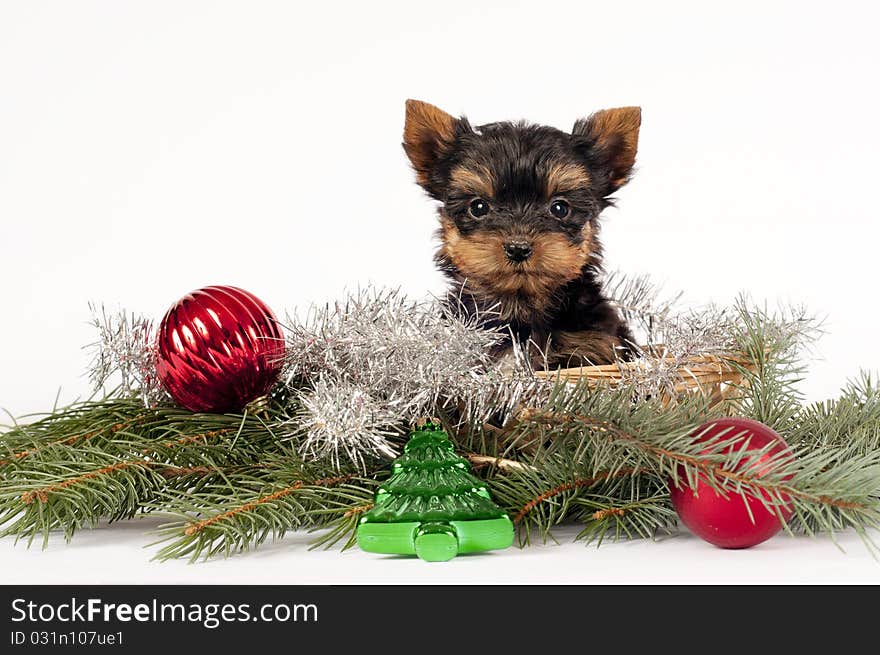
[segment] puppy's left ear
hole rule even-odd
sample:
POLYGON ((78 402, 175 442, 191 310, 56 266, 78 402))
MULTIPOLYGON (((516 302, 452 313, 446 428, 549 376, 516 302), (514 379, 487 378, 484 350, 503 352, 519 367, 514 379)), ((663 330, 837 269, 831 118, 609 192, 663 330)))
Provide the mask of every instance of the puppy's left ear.
POLYGON ((453 144, 458 130, 462 122, 433 105, 421 101, 409 99, 406 103, 406 113, 403 140, 403 147, 414 169, 418 183, 435 198, 440 199, 442 192, 442 183, 437 176, 437 163, 453 144))
POLYGON ((587 118, 576 121, 572 134, 585 140, 590 159, 595 167, 600 168, 607 176, 607 193, 614 192, 628 181, 636 156, 641 118, 641 109, 637 107, 625 107, 598 111, 587 118))

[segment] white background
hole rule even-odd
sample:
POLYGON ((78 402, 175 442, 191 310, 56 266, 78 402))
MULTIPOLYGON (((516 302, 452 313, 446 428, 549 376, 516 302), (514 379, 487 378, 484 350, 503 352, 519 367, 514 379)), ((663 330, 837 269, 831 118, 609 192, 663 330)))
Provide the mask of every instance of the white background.
MULTIPOLYGON (((577 118, 599 108, 637 104, 644 110, 637 174, 604 221, 607 266, 650 275, 695 303, 729 302, 742 290, 761 300, 804 303, 827 321, 804 391, 811 401, 829 396, 861 369, 880 369, 875 333, 880 311, 874 298, 877 242, 876 177, 880 127, 877 116, 878 10, 873 3, 813 3, 551 2, 445 2, 1 2, 0 16, 0 405, 17 415, 50 409, 58 391, 65 402, 86 393, 89 300, 159 316, 186 291, 208 284, 237 284, 258 294, 280 313, 373 281, 421 296, 444 288, 431 262, 435 221, 431 204, 416 186, 400 146, 405 98, 424 99, 479 123, 521 117, 567 129, 577 118)), ((573 545, 464 558, 442 566, 442 580, 667 582, 766 581, 880 581, 880 567, 853 538, 844 556, 828 541, 778 538, 746 553, 720 552, 686 535, 656 543, 609 544, 596 551, 573 545)), ((352 553, 306 554, 298 537, 251 555, 209 565, 149 564, 143 524, 91 531, 67 548, 55 543, 47 554, 0 542, 0 581, 356 582, 441 581, 437 566, 352 553)))

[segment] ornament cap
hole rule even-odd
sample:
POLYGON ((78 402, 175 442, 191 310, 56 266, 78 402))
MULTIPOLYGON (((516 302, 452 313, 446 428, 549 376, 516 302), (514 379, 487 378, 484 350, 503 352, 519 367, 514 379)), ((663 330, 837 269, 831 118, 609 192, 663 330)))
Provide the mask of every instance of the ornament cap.
POLYGON ((421 417, 414 422, 414 429, 418 431, 442 431, 442 424, 439 418, 431 417, 421 417))

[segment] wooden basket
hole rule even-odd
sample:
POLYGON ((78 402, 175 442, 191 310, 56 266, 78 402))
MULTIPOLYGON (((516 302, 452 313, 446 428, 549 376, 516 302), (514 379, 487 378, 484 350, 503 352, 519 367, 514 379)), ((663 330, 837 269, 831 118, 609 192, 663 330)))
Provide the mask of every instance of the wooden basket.
MULTIPOLYGON (((672 371, 673 389, 662 396, 664 403, 674 402, 683 396, 694 394, 703 394, 709 397, 712 406, 740 397, 746 381, 743 370, 756 371, 755 362, 741 354, 693 355, 672 371)), ((646 371, 655 366, 675 366, 675 358, 661 355, 644 360, 611 364, 536 371, 535 375, 542 379, 562 379, 573 383, 586 378, 590 386, 607 385, 614 387, 618 385, 626 378, 631 379, 641 371, 646 371)), ((644 352, 663 350, 662 346, 644 347, 644 352)))

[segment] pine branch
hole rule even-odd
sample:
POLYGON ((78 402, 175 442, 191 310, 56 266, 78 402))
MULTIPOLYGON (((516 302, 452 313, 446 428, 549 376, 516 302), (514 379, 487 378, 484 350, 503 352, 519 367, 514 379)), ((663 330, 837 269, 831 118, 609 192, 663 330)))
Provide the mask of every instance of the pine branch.
POLYGON ((232 445, 241 457, 256 456, 265 449, 271 450, 280 447, 281 440, 257 417, 228 415, 194 414, 169 405, 146 410, 134 400, 112 399, 98 402, 77 403, 33 423, 16 425, 0 436, 0 475, 11 476, 26 475, 30 469, 39 469, 41 463, 56 460, 78 460, 95 452, 127 458, 137 455, 160 459, 166 455, 166 450, 199 441, 205 444, 216 441, 217 452, 232 445))
POLYGON ((593 487, 598 483, 603 482, 615 477, 622 476, 630 476, 637 473, 637 469, 625 468, 614 473, 610 472, 604 472, 588 478, 578 478, 558 484, 554 487, 543 492, 525 504, 516 514, 513 519, 514 524, 518 524, 537 506, 559 495, 579 489, 593 487))
POLYGON ((588 499, 578 501, 589 508, 596 507, 591 516, 591 520, 585 522, 583 530, 577 535, 576 539, 599 545, 610 535, 613 540, 640 538, 652 538, 659 532, 672 533, 677 525, 677 516, 666 493, 659 493, 655 495, 622 503, 615 499, 602 499, 598 502, 588 499))
MULTIPOLYGON (((516 524, 521 544, 529 544, 535 532, 545 540, 550 537, 552 528, 563 523, 581 523, 585 525, 583 535, 588 534, 594 523, 608 524, 613 516, 623 526, 628 525, 630 517, 622 518, 626 507, 637 507, 645 497, 661 495, 666 497, 666 504, 669 504, 665 485, 655 477, 644 474, 635 467, 623 466, 605 470, 595 470, 600 463, 589 457, 574 458, 575 445, 570 445, 540 455, 529 469, 499 473, 490 479, 493 495, 505 507, 516 524)), ((665 518, 654 527, 668 527, 669 521, 665 518)), ((642 531, 639 536, 649 536, 642 531)))
POLYGON ((0 467, 31 457, 54 447, 75 445, 99 436, 111 439, 117 432, 133 426, 134 422, 124 423, 120 422, 103 429, 92 430, 84 433, 75 434, 59 439, 21 449, 12 452, 7 459, 0 459, 0 467))
POLYGON ((769 510, 779 513, 786 502, 794 507, 791 529, 831 533, 850 526, 868 540, 868 530, 879 526, 880 512, 877 435, 880 430, 875 388, 865 382, 845 392, 831 417, 819 411, 804 413, 796 386, 802 367, 796 355, 798 346, 814 327, 798 316, 784 319, 739 303, 740 349, 756 363, 754 371, 745 368, 746 381, 736 411, 772 424, 792 441, 800 436, 805 442, 791 459, 778 458, 771 473, 740 467, 755 452, 724 452, 739 436, 732 433, 708 450, 692 436, 696 427, 717 415, 698 398, 683 399, 673 407, 650 401, 633 404, 625 388, 616 393, 580 385, 557 387, 545 405, 520 411, 513 441, 524 441, 541 446, 529 464, 539 475, 510 475, 493 478, 493 487, 522 527, 527 543, 530 530, 537 528, 546 537, 552 525, 571 520, 585 521, 583 537, 601 540, 612 523, 616 534, 648 535, 674 525, 666 485, 682 482, 694 486, 698 478, 708 481, 719 493, 759 497, 769 510), (834 447, 827 443, 821 450, 806 445, 824 418, 843 429, 846 417, 846 444, 834 447), (640 480, 654 491, 634 487, 624 494, 619 487, 606 494, 598 486, 613 471, 641 471, 640 480), (573 466, 554 466, 550 457, 554 454, 573 466), (588 517, 584 508, 595 508, 588 517))
MULTIPOLYGON (((261 496, 255 499, 204 519, 193 521, 184 531, 185 536, 191 536, 209 529, 217 523, 239 520, 241 514, 256 512, 262 505, 280 500, 291 494, 301 490, 308 484, 302 480, 297 480, 291 485, 261 496)), ((331 487, 351 479, 351 475, 322 478, 309 483, 308 486, 323 487, 331 487)))
POLYGON ((798 417, 799 427, 786 436, 791 444, 810 448, 822 448, 828 446, 848 447, 855 453, 866 454, 880 449, 880 388, 876 387, 870 374, 863 372, 859 378, 845 386, 839 398, 816 403, 805 408, 798 417))
POLYGON ((147 410, 139 403, 130 400, 109 399, 107 400, 76 403, 47 415, 22 417, 22 421, 0 433, 0 476, 7 472, 9 465, 40 454, 57 446, 70 446, 90 441, 98 447, 111 446, 117 432, 141 426, 146 428, 156 415, 153 410, 147 410))
POLYGON ((185 484, 194 476, 222 475, 223 468, 254 464, 264 455, 286 448, 263 422, 254 417, 192 414, 176 408, 156 408, 147 410, 132 401, 112 400, 70 406, 33 425, 16 426, 2 437, 5 449, 12 454, 6 458, 0 492, 0 534, 26 538, 29 544, 41 533, 45 544, 52 530, 60 530, 69 541, 78 528, 95 526, 101 519, 120 520, 148 510, 159 493, 168 488, 185 484))
POLYGON ((801 309, 791 308, 772 313, 765 308, 754 307, 744 297, 740 297, 734 307, 735 312, 737 350, 752 364, 752 368, 744 367, 736 362, 730 362, 743 374, 744 382, 740 387, 741 397, 733 405, 737 412, 764 423, 787 437, 796 431, 803 400, 798 386, 804 375, 806 368, 801 356, 820 331, 819 325, 801 309))
MULTIPOLYGON (((352 473, 325 478, 310 477, 301 468, 271 466, 257 474, 253 471, 213 481, 210 485, 171 494, 161 502, 162 512, 171 512, 180 519, 161 528, 159 543, 167 542, 156 555, 156 559, 187 557, 192 561, 249 550, 260 545, 269 538, 279 540, 290 530, 328 526, 333 530, 337 521, 350 518, 346 514, 352 507, 363 504, 375 494, 375 482, 368 478, 361 478, 352 473)), ((347 525, 336 540, 349 531, 347 525)))
POLYGON ((515 460, 498 457, 494 457, 470 453, 466 455, 474 470, 486 467, 496 467, 501 470, 527 470, 529 465, 515 460))
MULTIPOLYGON (((852 527, 866 538, 868 529, 880 527, 880 452, 876 451, 859 456, 849 446, 841 452, 829 447, 824 450, 799 450, 794 457, 779 456, 758 467, 740 466, 747 461, 754 461, 768 450, 735 450, 731 453, 724 453, 741 435, 731 434, 709 446, 692 435, 693 425, 667 432, 644 430, 644 425, 627 427, 618 420, 593 414, 553 411, 532 411, 522 413, 520 430, 531 433, 551 428, 554 442, 567 441, 574 461, 589 462, 588 468, 614 463, 621 468, 628 466, 651 474, 661 483, 695 485, 699 478, 724 495, 752 496, 759 499, 770 511, 777 513, 789 502, 794 509, 793 527, 812 533, 819 529, 832 534, 843 527, 852 527)), ((541 499, 557 487, 531 495, 532 500, 541 499)), ((560 488, 568 490, 565 485, 577 485, 576 479, 560 483, 560 488)), ((601 404, 591 403, 595 411, 601 404)))
MULTIPOLYGON (((804 373, 801 349, 816 332, 816 324, 797 309, 773 313, 740 299, 734 309, 674 316, 644 279, 616 287, 625 310, 646 320, 645 329, 674 338, 673 353, 678 359, 700 344, 732 345, 747 358, 739 399, 715 408, 699 393, 665 404, 653 390, 664 390, 663 379, 626 381, 632 385, 618 390, 536 380, 527 367, 496 368, 481 350, 497 337, 435 313, 435 305, 411 306, 398 296, 361 296, 296 328, 285 383, 276 389, 269 407, 259 416, 194 414, 166 405, 119 397, 76 404, 10 427, 0 434, 0 533, 31 541, 59 529, 68 540, 81 528, 146 512, 168 513, 177 519, 162 528, 158 559, 211 557, 248 550, 297 528, 320 530, 313 546, 354 545, 355 529, 388 471, 388 461, 376 456, 402 446, 400 431, 416 413, 439 416, 458 440, 457 448, 517 524, 522 544, 534 533, 549 539, 553 526, 568 522, 582 525, 578 539, 600 543, 607 538, 647 538, 676 525, 667 486, 703 480, 723 495, 758 498, 771 511, 793 508, 788 530, 817 534, 855 528, 871 546, 869 531, 880 526, 880 391, 867 373, 848 386, 837 399, 805 406, 797 386, 804 373), (793 448, 794 456, 776 455, 758 469, 748 463, 766 451, 727 450, 741 436, 731 432, 710 446, 695 439, 696 427, 729 411, 760 420, 777 430, 793 448)), ((149 360, 143 329, 114 329, 108 323, 101 338, 112 351, 98 372, 118 370, 138 387, 141 372, 120 370, 121 364, 149 360)))
POLYGON ((43 545, 47 545, 51 530, 61 530, 68 541, 79 527, 93 527, 103 517, 113 520, 132 517, 143 507, 145 500, 151 498, 166 482, 166 478, 154 470, 154 466, 146 461, 133 461, 108 463, 99 468, 92 467, 84 471, 68 466, 68 475, 59 478, 46 476, 42 482, 39 473, 35 472, 32 478, 38 482, 27 485, 5 485, 0 496, 0 524, 3 535, 16 535, 16 540, 24 537, 29 545, 38 535, 43 534, 43 545))

